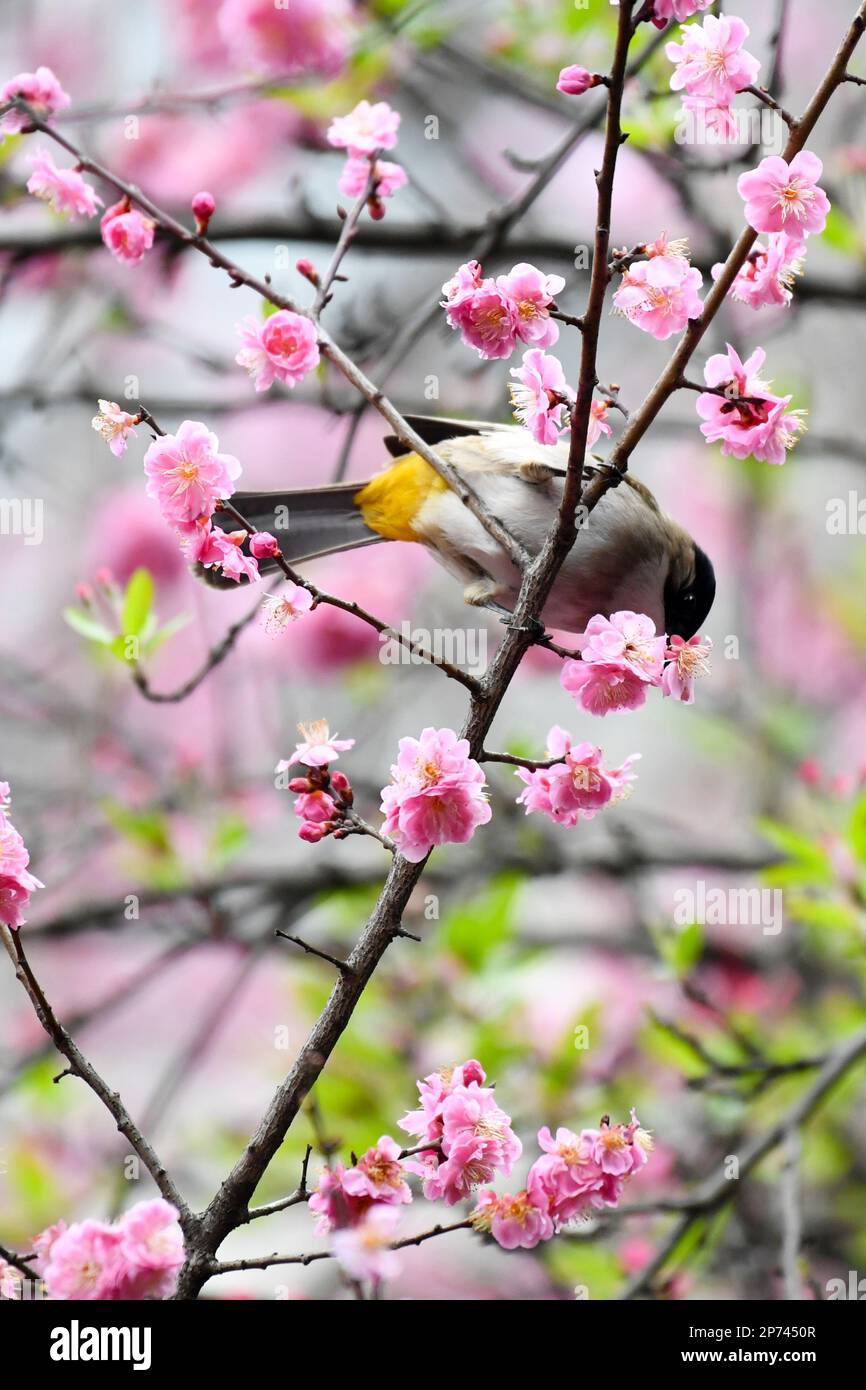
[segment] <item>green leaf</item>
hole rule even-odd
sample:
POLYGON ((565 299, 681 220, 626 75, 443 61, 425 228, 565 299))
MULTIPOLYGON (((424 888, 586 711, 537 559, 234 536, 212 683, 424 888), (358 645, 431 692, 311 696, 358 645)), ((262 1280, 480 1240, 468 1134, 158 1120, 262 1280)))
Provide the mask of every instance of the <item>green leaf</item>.
POLYGON ((83 610, 69 607, 63 610, 63 616, 68 625, 80 635, 103 646, 110 646, 114 640, 115 635, 103 625, 87 615, 83 610))
POLYGON ((483 894, 461 907, 449 913, 444 926, 443 935, 445 946, 472 967, 479 968, 494 948, 504 943, 511 935, 510 911, 515 894, 522 880, 519 874, 507 873, 498 876, 483 894))
POLYGON ((143 568, 138 568, 129 579, 124 595, 121 616, 121 630, 124 636, 141 636, 151 614, 154 597, 154 581, 149 571, 143 568))
POLYGON ((848 839, 854 853, 861 862, 866 862, 866 792, 859 796, 852 809, 848 825, 848 839))
POLYGON ((827 216, 826 226, 823 235, 823 242, 844 255, 862 256, 864 252, 863 239, 855 223, 839 208, 838 204, 834 204, 827 216))

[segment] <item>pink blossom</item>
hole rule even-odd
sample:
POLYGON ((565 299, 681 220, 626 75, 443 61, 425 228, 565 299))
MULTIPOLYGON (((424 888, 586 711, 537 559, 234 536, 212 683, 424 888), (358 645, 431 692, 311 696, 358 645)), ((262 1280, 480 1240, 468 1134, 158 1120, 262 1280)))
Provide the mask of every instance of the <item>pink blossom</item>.
POLYGON ((646 615, 624 610, 613 613, 609 619, 598 613, 590 620, 582 637, 581 652, 583 661, 589 663, 605 663, 620 662, 641 679, 652 684, 658 684, 662 671, 666 642, 665 635, 657 635, 654 622, 646 615))
POLYGON ((540 347, 549 347, 558 340, 559 328, 556 321, 550 317, 549 310, 557 294, 564 288, 565 282, 561 276, 546 275, 531 264, 519 263, 506 275, 497 277, 496 286, 514 304, 516 333, 520 341, 540 347))
POLYGON ((322 1169, 316 1189, 309 1198, 308 1207, 317 1217, 316 1234, 324 1234, 332 1230, 357 1224, 372 1204, 372 1199, 365 1194, 358 1196, 349 1193, 343 1185, 347 1169, 338 1161, 335 1166, 322 1169))
POLYGON ((517 801, 524 806, 527 813, 540 812, 556 823, 573 827, 582 818, 592 818, 599 809, 615 798, 621 797, 634 776, 630 771, 630 764, 611 772, 601 766, 602 750, 587 742, 574 744, 570 733, 555 725, 548 734, 546 760, 560 757, 562 761, 549 768, 530 769, 518 768, 515 775, 526 784, 517 801))
POLYGON ((219 440, 202 422, 184 420, 174 435, 166 434, 153 441, 144 455, 144 467, 148 480, 146 494, 156 500, 166 520, 178 527, 189 526, 203 516, 210 517, 219 501, 230 497, 234 491, 234 481, 241 473, 241 465, 233 456, 219 453, 219 440))
POLYGON ((280 551, 279 542, 273 534, 266 532, 255 532, 249 537, 250 553, 257 559, 269 558, 278 555, 280 551))
POLYGON ((371 1281, 375 1284, 399 1274, 400 1262, 397 1253, 391 1248, 400 1220, 399 1210, 392 1205, 377 1203, 369 1208, 356 1225, 335 1230, 332 1239, 334 1254, 345 1273, 356 1282, 371 1281))
POLYGON ((493 1089, 480 1086, 476 1080, 466 1085, 451 1086, 441 1101, 436 1126, 441 1129, 441 1149, 428 1152, 406 1160, 405 1168, 422 1176, 424 1195, 431 1200, 444 1200, 447 1205, 453 1205, 467 1196, 474 1186, 491 1180, 498 1171, 507 1176, 522 1150, 522 1145, 510 1126, 510 1117, 498 1106, 493 1089))
POLYGON ((343 1179, 344 1190, 354 1197, 368 1197, 374 1201, 395 1204, 404 1204, 412 1201, 412 1194, 400 1162, 401 1147, 389 1136, 382 1136, 374 1147, 367 1150, 352 1168, 347 1170, 343 1179))
POLYGON ((608 402, 604 400, 593 400, 590 409, 587 438, 587 447, 592 448, 602 435, 608 437, 612 436, 612 428, 606 419, 610 407, 608 402))
POLYGON ((664 696, 672 696, 687 704, 694 703, 694 683, 696 678, 709 674, 709 656, 712 649, 712 641, 695 634, 687 641, 675 634, 670 639, 666 655, 669 659, 665 667, 662 678, 662 688, 664 696))
POLYGON ((115 402, 98 399, 99 413, 91 420, 92 428, 97 431, 108 445, 113 455, 120 457, 125 453, 129 436, 134 435, 135 427, 140 421, 140 416, 123 411, 115 402))
POLYGON ((249 315, 238 327, 243 346, 234 359, 253 376, 256 392, 266 391, 277 379, 292 388, 319 364, 320 357, 315 326, 306 317, 288 310, 279 310, 262 323, 249 315))
POLYGON ((446 307, 466 295, 471 295, 482 283, 481 267, 479 261, 472 261, 459 267, 454 276, 441 288, 445 297, 442 307, 446 307))
POLYGON ((785 462, 786 454, 805 427, 802 411, 786 411, 792 396, 781 398, 770 392, 768 385, 757 375, 764 363, 766 354, 760 347, 743 363, 733 348, 728 344, 727 353, 710 356, 704 370, 706 385, 717 389, 699 395, 695 406, 702 420, 701 431, 708 442, 720 442, 723 453, 742 459, 751 456, 777 465, 785 462), (718 394, 719 387, 725 394, 718 394))
POLYGON ((30 1242, 36 1256, 35 1264, 41 1276, 50 1257, 52 1248, 61 1235, 65 1233, 68 1228, 67 1222, 62 1219, 46 1228, 30 1242))
POLYGON ((432 1073, 416 1083, 421 1098, 421 1110, 409 1112, 398 1122, 401 1128, 420 1139, 434 1141, 440 1139, 443 1133, 443 1104, 456 1088, 469 1085, 473 1082, 482 1087, 486 1079, 486 1074, 480 1063, 473 1058, 462 1064, 432 1073))
MULTIPOLYGON (((408 175, 401 165, 392 162, 377 160, 374 167, 375 180, 371 197, 387 198, 409 183, 408 175)), ((351 156, 346 162, 337 187, 346 197, 359 198, 366 190, 370 175, 370 164, 367 158, 351 156)))
MULTIPOLYGON (((729 292, 732 298, 755 309, 767 306, 787 306, 792 300, 794 279, 803 273, 803 259, 805 244, 803 238, 783 232, 768 234, 766 246, 757 242, 745 264, 739 271, 729 292)), ((712 267, 712 276, 715 281, 724 269, 720 262, 712 267)))
POLYGON ((646 701, 648 684, 622 663, 599 663, 589 664, 583 661, 564 661, 560 677, 563 688, 573 694, 578 704, 589 713, 602 716, 617 710, 632 710, 641 707, 646 701))
POLYGON ((331 146, 348 150, 355 158, 374 154, 379 151, 392 149, 396 146, 401 116, 385 102, 372 103, 362 99, 348 115, 335 118, 328 129, 326 139, 331 146))
POLYGON ((443 288, 446 298, 442 303, 446 310, 446 317, 451 329, 460 330, 464 344, 475 349, 483 360, 507 358, 513 351, 517 342, 516 307, 510 297, 500 289, 492 279, 483 280, 476 286, 457 287, 462 277, 465 281, 468 272, 464 266, 443 288))
POLYGON ((404 738, 400 740, 398 762, 391 767, 392 783, 383 789, 381 809, 386 818, 383 831, 392 837, 403 855, 411 862, 421 862, 435 845, 466 842, 471 839, 477 827, 488 822, 492 813, 484 794, 485 776, 478 763, 469 757, 469 744, 447 728, 439 730, 429 727, 423 730, 420 739, 404 738))
POLYGON ((94 1220, 86 1220, 70 1226, 53 1241, 43 1273, 46 1289, 51 1299, 95 1301, 114 1298, 121 1265, 119 1252, 121 1233, 116 1227, 94 1220))
POLYGON ((585 68, 578 65, 570 65, 561 70, 556 86, 557 90, 568 95, 581 95, 594 86, 598 85, 598 78, 585 68))
POLYGON ((509 1194, 499 1195, 489 1188, 485 1188, 479 1194, 478 1203, 470 1218, 476 1230, 489 1232, 501 1247, 508 1250, 519 1248, 534 1249, 540 1242, 551 1238, 554 1233, 554 1226, 544 1203, 543 1193, 539 1203, 535 1193, 525 1189, 514 1196, 509 1194))
POLYGON ((337 804, 329 794, 322 789, 311 791, 304 791, 297 798, 293 808, 295 815, 309 823, 324 826, 338 815, 337 804))
POLYGON ((654 9, 653 21, 659 28, 663 27, 669 20, 674 19, 681 22, 689 18, 697 12, 705 10, 713 0, 654 0, 653 11, 654 9))
POLYGON ((736 116, 730 101, 719 102, 708 96, 687 94, 683 97, 682 108, 684 115, 694 118, 693 124, 697 129, 693 138, 711 143, 711 135, 716 143, 737 142, 739 138, 739 129, 736 116))
POLYGON ((263 600, 263 609, 264 613, 263 624, 267 631, 274 634, 285 630, 288 623, 297 621, 311 610, 314 601, 311 593, 306 589, 292 582, 288 582, 278 594, 268 595, 263 600))
POLYGON ((290 75, 309 71, 332 77, 339 73, 347 61, 352 30, 352 7, 349 0, 293 0, 286 6, 276 6, 273 0, 223 0, 217 20, 222 38, 237 62, 252 65, 256 70, 290 75))
MULTIPOLYGON (((34 73, 23 72, 15 76, 0 87, 0 106, 17 97, 22 97, 43 120, 70 105, 70 97, 62 88, 57 78, 51 69, 45 66, 39 66, 34 73)), ((30 123, 26 114, 16 109, 6 113, 0 121, 0 135, 16 134, 26 129, 30 123)))
POLYGON ((336 735, 331 736, 327 722, 321 719, 308 724, 299 724, 298 729, 304 739, 296 747, 291 759, 281 761, 277 766, 277 772, 285 771, 297 762, 310 767, 322 767, 337 759, 340 753, 354 747, 355 739, 339 739, 336 735))
POLYGON ((623 275, 621 284, 613 296, 613 304, 632 323, 661 341, 684 329, 689 320, 700 317, 703 307, 698 292, 702 284, 702 273, 685 261, 671 256, 657 256, 649 260, 635 263, 623 275))
POLYGON ((4 782, 0 784, 0 920, 13 930, 18 929, 26 920, 23 915, 29 904, 31 893, 45 886, 28 870, 29 854, 22 837, 8 817, 9 805, 9 784, 4 782))
POLYGON ((123 1299, 166 1298, 174 1291, 178 1272, 185 1259, 184 1242, 176 1208, 161 1198, 140 1202, 130 1209, 119 1222, 120 1242, 118 1252, 120 1266, 115 1297, 123 1299))
POLYGON ((92 217, 103 204, 93 188, 85 182, 78 170, 58 168, 48 150, 38 149, 30 159, 34 169, 27 182, 27 190, 36 197, 48 203, 56 213, 69 215, 73 219, 80 216, 92 217))
POLYGON ((685 89, 689 95, 705 97, 720 105, 728 104, 735 94, 755 82, 760 68, 760 62, 742 48, 750 31, 744 21, 738 17, 725 15, 718 17, 709 14, 702 24, 687 25, 682 31, 682 43, 668 42, 665 52, 676 67, 670 79, 671 90, 678 91, 685 89))
POLYGON ((800 236, 823 232, 831 205, 826 194, 818 185, 823 167, 821 160, 812 152, 803 150, 788 164, 780 155, 766 157, 756 169, 741 175, 736 186, 745 203, 745 216, 748 223, 759 232, 788 231, 800 236))
POLYGON ((106 210, 101 219, 100 225, 103 242, 116 259, 127 266, 136 266, 141 262, 145 254, 153 245, 156 224, 130 205, 128 199, 124 198, 106 210))
POLYGON ((530 430, 537 443, 548 445, 555 444, 569 421, 569 401, 573 394, 568 386, 560 360, 535 347, 523 354, 523 367, 509 371, 519 384, 511 383, 509 389, 515 417, 530 430))
POLYGON ((633 1110, 630 1125, 613 1124, 604 1116, 598 1129, 584 1129, 579 1136, 566 1128, 558 1128, 555 1138, 546 1127, 539 1131, 538 1141, 543 1153, 530 1170, 527 1187, 539 1205, 547 1204, 546 1208, 557 1230, 591 1210, 616 1205, 621 1197, 625 1180, 645 1165, 653 1146, 651 1136, 642 1129, 633 1110))

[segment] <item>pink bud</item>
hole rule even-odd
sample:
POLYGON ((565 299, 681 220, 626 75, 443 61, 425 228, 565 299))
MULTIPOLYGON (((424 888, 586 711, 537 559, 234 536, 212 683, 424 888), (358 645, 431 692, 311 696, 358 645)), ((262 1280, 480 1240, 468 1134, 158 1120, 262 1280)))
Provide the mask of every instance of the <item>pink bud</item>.
POLYGON ((115 584, 114 577, 110 569, 103 567, 96 572, 95 579, 97 584, 101 587, 107 590, 113 590, 115 584))
POLYGON ((327 833, 325 826, 304 821, 301 825, 298 832, 299 838, 308 843, 318 843, 327 833))
POLYGON ((250 539, 250 552, 257 560, 278 555, 280 550, 279 544, 275 536, 266 532, 255 532, 250 539))
POLYGON ((814 759, 807 759, 800 763, 798 770, 798 776, 806 785, 815 786, 820 783, 822 776, 822 772, 821 767, 818 761, 814 759))
POLYGON ((290 780, 288 784, 288 790, 294 793, 304 793, 310 791, 311 785, 308 779, 303 777, 297 777, 290 780))
POLYGON ((476 1081, 479 1085, 483 1084, 486 1078, 486 1074, 481 1065, 477 1060, 471 1059, 462 1065, 463 1084, 468 1086, 472 1081, 476 1081))
POLYGON ((296 268, 299 273, 316 287, 320 285, 320 277, 312 261, 307 258, 299 258, 296 263, 296 268))
POLYGON ((75 591, 78 601, 85 606, 90 606, 93 601, 93 592, 90 586, 84 583, 79 583, 76 587, 75 591))
POLYGON ((331 784, 335 790, 341 793, 352 790, 348 777, 341 770, 335 770, 331 775, 331 784))
POLYGON ((213 197, 208 191, 201 191, 193 197, 191 205, 196 221, 196 231, 199 236, 206 233, 210 219, 214 213, 216 205, 213 197))
POLYGON ((370 215, 373 220, 381 220, 385 217, 386 210, 384 202, 379 198, 374 195, 368 200, 367 205, 370 215))
POLYGON ((569 95, 580 95, 599 83, 599 78, 591 73, 585 68, 578 65, 572 65, 563 69, 560 73, 557 85, 557 90, 569 95))

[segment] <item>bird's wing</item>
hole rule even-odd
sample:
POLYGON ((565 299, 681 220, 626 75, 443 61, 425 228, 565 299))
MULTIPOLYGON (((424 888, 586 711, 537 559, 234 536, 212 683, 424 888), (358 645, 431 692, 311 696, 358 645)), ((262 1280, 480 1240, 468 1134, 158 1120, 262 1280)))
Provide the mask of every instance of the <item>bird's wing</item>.
MULTIPOLYGON (((433 447, 445 441, 468 436, 478 436, 496 432, 510 432, 516 430, 521 433, 520 427, 505 423, 458 419, 438 416, 406 415, 405 420, 427 444, 433 447)), ((398 458, 410 452, 408 446, 395 435, 387 435, 383 441, 389 453, 398 458)))

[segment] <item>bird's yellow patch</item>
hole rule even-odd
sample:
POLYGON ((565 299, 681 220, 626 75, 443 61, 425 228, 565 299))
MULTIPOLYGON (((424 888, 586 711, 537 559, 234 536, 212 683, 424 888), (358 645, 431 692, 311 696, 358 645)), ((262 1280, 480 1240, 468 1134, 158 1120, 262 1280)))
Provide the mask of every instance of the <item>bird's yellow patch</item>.
POLYGON ((411 453, 395 462, 392 466, 377 475, 352 498, 360 509, 364 521, 368 527, 387 539, 405 541, 417 541, 422 539, 413 524, 421 508, 431 493, 447 491, 447 484, 433 468, 417 454, 411 453))

